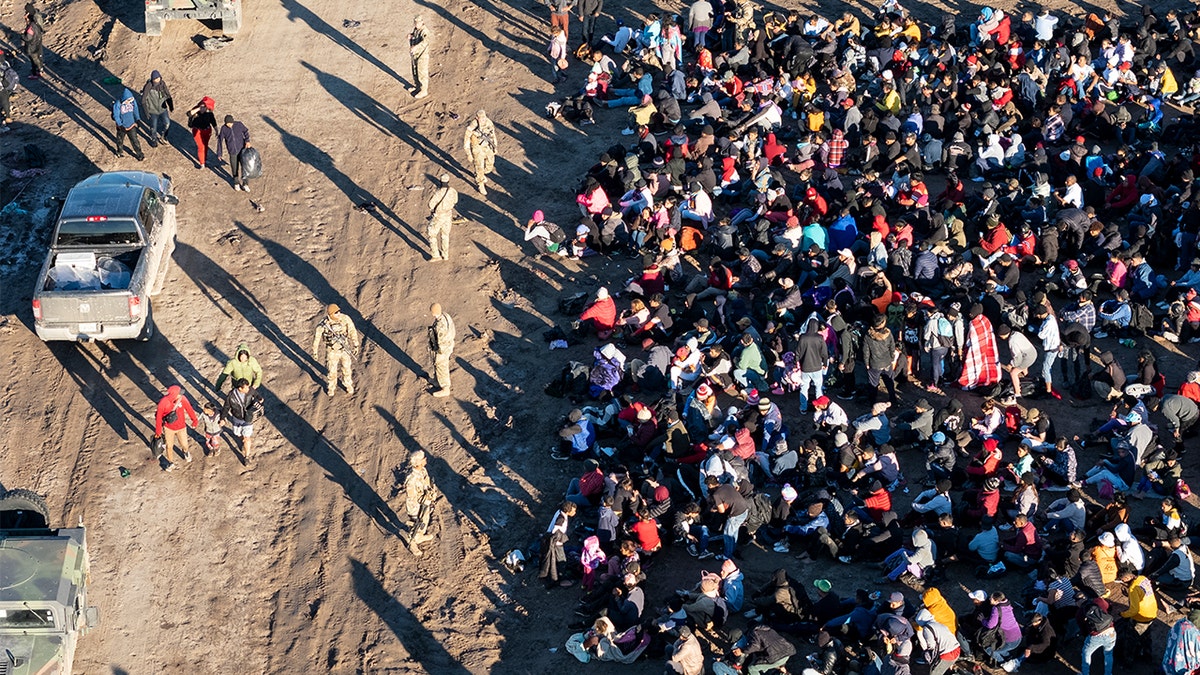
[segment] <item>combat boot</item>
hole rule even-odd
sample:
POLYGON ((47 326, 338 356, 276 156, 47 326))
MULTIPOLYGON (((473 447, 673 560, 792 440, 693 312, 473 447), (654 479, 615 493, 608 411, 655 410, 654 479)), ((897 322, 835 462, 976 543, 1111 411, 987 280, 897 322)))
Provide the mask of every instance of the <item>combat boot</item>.
POLYGON ((412 539, 413 544, 420 544, 428 542, 435 539, 434 535, 427 533, 419 533, 415 535, 412 539))

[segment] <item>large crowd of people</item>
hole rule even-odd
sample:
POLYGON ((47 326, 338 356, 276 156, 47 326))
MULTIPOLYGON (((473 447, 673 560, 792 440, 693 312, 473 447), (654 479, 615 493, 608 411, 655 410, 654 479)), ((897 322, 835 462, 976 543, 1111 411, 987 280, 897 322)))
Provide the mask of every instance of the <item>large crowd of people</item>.
MULTIPOLYGON (((1111 675, 1114 659, 1153 661, 1171 675, 1200 670, 1200 609, 1193 609, 1194 562, 1182 509, 1191 495, 1180 459, 1200 417, 1200 371, 1160 369, 1154 353, 1200 340, 1200 209, 1195 176, 1200 160, 1188 105, 1200 99, 1200 13, 1142 7, 1138 17, 983 8, 966 26, 950 15, 931 25, 890 0, 871 18, 761 11, 748 1, 695 0, 684 14, 619 17, 615 31, 574 51, 588 72, 582 89, 547 108, 563 121, 589 125, 602 115, 621 116, 627 127, 587 173, 576 195, 580 219, 561 227, 537 211, 524 236, 543 256, 630 256, 641 272, 562 303, 578 320, 546 337, 594 347, 590 363, 571 362, 546 391, 579 405, 565 416, 552 456, 579 468, 542 539, 540 575, 550 589, 579 584, 582 592, 567 649, 581 661, 663 659, 668 673, 736 672, 897 673, 995 668, 1010 672, 1058 658, 1088 673, 1092 657, 1111 675), (747 545, 779 557, 779 569, 761 588, 746 584, 738 563, 747 545), (831 564, 878 569, 850 588, 833 584, 831 564), (1099 412, 1092 424, 1052 418, 1069 403, 1099 412), (687 554, 703 562, 699 578, 686 578, 678 564, 687 554), (979 590, 953 592, 965 578, 979 590)), ((553 47, 555 83, 580 77, 563 57, 570 17, 560 13, 553 47)))

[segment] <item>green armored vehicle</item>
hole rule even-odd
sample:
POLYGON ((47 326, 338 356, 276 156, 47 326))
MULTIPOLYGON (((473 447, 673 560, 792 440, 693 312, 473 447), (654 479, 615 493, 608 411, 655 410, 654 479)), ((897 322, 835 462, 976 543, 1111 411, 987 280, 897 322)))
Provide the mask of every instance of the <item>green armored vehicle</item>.
POLYGON ((88 559, 84 527, 49 529, 47 507, 40 496, 28 490, 11 490, 0 495, 0 675, 71 675, 78 637, 98 624, 98 610, 87 605, 88 559))

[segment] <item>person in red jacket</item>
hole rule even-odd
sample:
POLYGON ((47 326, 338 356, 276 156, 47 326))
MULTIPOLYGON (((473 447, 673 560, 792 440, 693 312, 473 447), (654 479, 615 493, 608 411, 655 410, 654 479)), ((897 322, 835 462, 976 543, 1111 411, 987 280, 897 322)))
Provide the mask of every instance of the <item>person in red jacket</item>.
POLYGON ((607 340, 611 335, 616 324, 617 316, 617 310, 614 302, 605 287, 600 287, 596 293, 596 300, 586 308, 579 318, 581 331, 589 327, 594 330, 600 340, 607 340))
POLYGON ((992 214, 986 222, 986 230, 981 236, 979 247, 989 255, 994 253, 1003 247, 1010 244, 1012 238, 1010 233, 1007 228, 1001 222, 998 216, 992 214))
POLYGON ((188 399, 182 395, 179 385, 173 385, 168 388, 167 394, 158 402, 155 423, 155 438, 165 437, 163 456, 167 463, 165 471, 174 471, 175 463, 171 461, 171 455, 177 443, 179 447, 178 455, 186 462, 190 463, 192 458, 188 448, 188 439, 187 426, 196 427, 198 423, 198 417, 188 399))
POLYGON ((983 442, 983 449, 976 454, 964 470, 970 478, 978 480, 996 475, 1002 456, 997 439, 993 438, 986 438, 983 442))
POLYGON ((884 514, 892 510, 891 495, 884 487, 880 481, 876 480, 870 484, 870 492, 864 499, 864 508, 873 520, 877 523, 882 523, 884 514))

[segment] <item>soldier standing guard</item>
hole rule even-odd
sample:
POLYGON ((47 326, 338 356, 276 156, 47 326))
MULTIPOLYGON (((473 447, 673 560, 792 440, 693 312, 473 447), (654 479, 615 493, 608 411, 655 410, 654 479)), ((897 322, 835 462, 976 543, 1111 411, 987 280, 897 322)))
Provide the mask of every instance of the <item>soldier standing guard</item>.
POLYGON ((429 202, 430 211, 428 231, 432 260, 448 260, 449 239, 455 208, 459 197, 458 192, 449 186, 451 177, 447 172, 440 175, 441 187, 435 191, 429 202))
POLYGON ((485 111, 481 109, 476 114, 475 118, 468 124, 464 137, 464 146, 470 165, 473 170, 478 190, 482 195, 486 196, 486 174, 493 170, 497 144, 496 130, 492 122, 487 116, 485 111))
POLYGON ((432 517, 435 499, 437 495, 426 468, 427 459, 425 452, 418 450, 411 455, 409 461, 409 471, 404 483, 407 520, 406 524, 407 530, 400 534, 413 555, 419 557, 423 554, 418 546, 435 538, 428 532, 432 517))
POLYGON ((450 393, 450 361, 453 351, 456 334, 454 322, 448 314, 444 313, 440 304, 434 303, 431 307, 430 311, 434 318, 434 323, 428 328, 429 346, 434 355, 434 363, 435 379, 439 389, 433 393, 433 397, 448 397, 450 393))
POLYGON ((429 64, 430 32, 425 26, 422 16, 418 15, 414 19, 414 27, 409 37, 413 79, 413 87, 412 92, 415 99, 422 99, 429 96, 429 64))
POLYGON ((313 344, 313 356, 319 360, 320 356, 320 347, 323 342, 326 349, 327 381, 326 393, 332 397, 336 391, 339 368, 342 374, 342 380, 349 394, 354 394, 351 358, 358 355, 360 344, 359 336, 351 319, 340 312, 338 305, 330 304, 327 308, 327 315, 316 328, 313 344))

